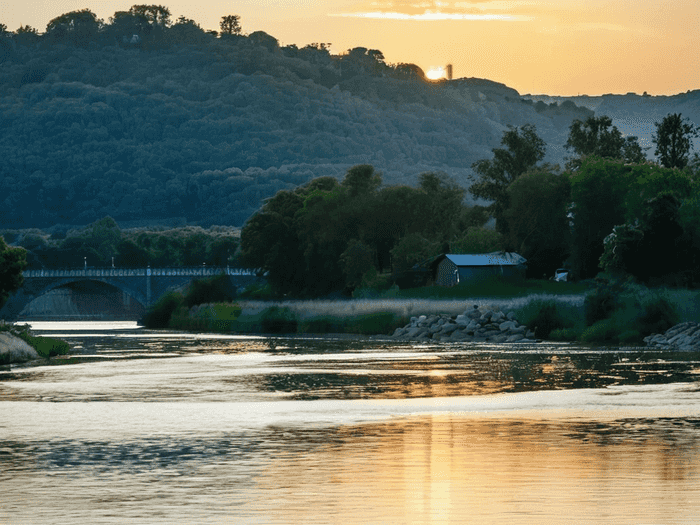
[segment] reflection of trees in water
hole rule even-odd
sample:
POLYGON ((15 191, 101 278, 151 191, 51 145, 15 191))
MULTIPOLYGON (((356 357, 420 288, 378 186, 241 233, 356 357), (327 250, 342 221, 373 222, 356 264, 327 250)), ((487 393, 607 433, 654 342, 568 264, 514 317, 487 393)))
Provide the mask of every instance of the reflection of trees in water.
POLYGON ((288 394, 292 399, 353 399, 378 397, 387 398, 407 398, 476 395, 544 390, 591 388, 641 383, 658 384, 688 381, 696 376, 688 374, 698 359, 698 354, 673 355, 673 361, 667 360, 670 354, 641 352, 606 352, 561 354, 509 354, 491 353, 438 355, 436 359, 375 359, 369 353, 366 362, 355 357, 345 360, 339 359, 328 362, 315 360, 281 363, 281 371, 251 378, 258 390, 288 394))

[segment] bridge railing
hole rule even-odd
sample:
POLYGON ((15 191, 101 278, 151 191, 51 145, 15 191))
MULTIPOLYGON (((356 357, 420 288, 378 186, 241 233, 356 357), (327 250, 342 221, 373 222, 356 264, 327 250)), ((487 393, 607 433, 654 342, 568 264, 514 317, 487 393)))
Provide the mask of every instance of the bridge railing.
POLYGON ((62 277, 127 277, 150 276, 216 276, 222 274, 233 276, 256 276, 255 270, 241 268, 213 267, 200 266, 202 267, 141 268, 76 268, 29 270, 23 272, 24 278, 36 278, 47 277, 51 278, 62 277))

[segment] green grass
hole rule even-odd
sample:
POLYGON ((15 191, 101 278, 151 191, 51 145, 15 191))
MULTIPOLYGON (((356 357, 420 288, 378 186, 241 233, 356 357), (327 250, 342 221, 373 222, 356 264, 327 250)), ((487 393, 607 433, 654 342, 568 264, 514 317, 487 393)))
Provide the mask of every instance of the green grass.
POLYGON ((5 324, 0 324, 0 331, 6 331, 11 333, 24 341, 36 350, 41 357, 47 358, 59 355, 65 355, 69 353, 70 347, 67 342, 59 339, 39 336, 33 336, 30 332, 31 327, 27 324, 23 325, 5 324))

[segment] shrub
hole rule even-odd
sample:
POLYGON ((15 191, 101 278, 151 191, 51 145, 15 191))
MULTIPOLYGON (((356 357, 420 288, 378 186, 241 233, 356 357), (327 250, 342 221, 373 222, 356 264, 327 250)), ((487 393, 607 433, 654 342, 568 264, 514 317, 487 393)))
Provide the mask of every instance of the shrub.
POLYGON ((192 282, 189 286, 184 296, 184 304, 189 308, 196 305, 208 303, 232 301, 235 298, 236 292, 229 279, 226 275, 223 274, 206 279, 199 279, 192 282))
POLYGON ((619 330, 616 323, 613 319, 603 319, 596 322, 584 330, 581 336, 581 341, 588 343, 606 343, 615 342, 619 340, 619 330))
POLYGON ((0 331, 6 331, 11 333, 24 341, 35 349, 40 356, 47 358, 59 355, 66 355, 70 350, 69 344, 65 341, 54 338, 35 336, 30 333, 30 325, 26 324, 22 325, 6 324, 0 324, 0 331))
POLYGON ((617 294, 610 285, 603 285, 598 287, 592 292, 586 296, 584 303, 585 317, 586 326, 591 326, 601 320, 609 318, 614 311, 620 306, 617 298, 617 294))
POLYGON ((184 299, 181 293, 175 292, 169 292, 163 296, 153 305, 148 309, 141 323, 148 328, 165 328, 169 327, 171 318, 176 311, 184 304, 184 299))
POLYGON ((345 325, 341 319, 333 317, 317 317, 300 321, 298 325, 298 333, 340 333, 345 332, 345 325))
POLYGON ((565 341, 570 342, 577 341, 581 336, 581 330, 577 328, 558 328, 552 330, 547 338, 553 341, 565 341))
POLYGON ((398 326, 403 326, 409 322, 406 318, 397 318, 392 312, 377 312, 349 319, 346 328, 346 332, 351 333, 367 335, 380 334, 388 334, 394 331, 398 326))
POLYGON ((646 301, 642 301, 642 313, 638 318, 638 322, 640 330, 645 336, 654 333, 662 333, 669 329, 680 321, 680 315, 674 306, 666 297, 657 295, 646 301))
MULTIPOLYGON (((579 317, 579 309, 575 307, 567 306, 558 301, 552 300, 535 299, 515 311, 515 317, 523 324, 527 326, 534 331, 536 337, 543 339, 550 339, 552 331, 569 328, 573 328, 576 324, 576 318, 579 317)), ((564 337, 564 334, 559 334, 558 337, 564 337)))
POLYGON ((31 336, 32 341, 28 341, 36 350, 41 356, 47 358, 59 355, 65 355, 69 353, 70 348, 67 342, 59 339, 44 337, 37 337, 31 336))
POLYGON ((261 317, 261 324, 263 332, 268 333, 294 333, 297 331, 298 321, 296 316, 292 310, 287 307, 272 306, 263 311, 261 317))

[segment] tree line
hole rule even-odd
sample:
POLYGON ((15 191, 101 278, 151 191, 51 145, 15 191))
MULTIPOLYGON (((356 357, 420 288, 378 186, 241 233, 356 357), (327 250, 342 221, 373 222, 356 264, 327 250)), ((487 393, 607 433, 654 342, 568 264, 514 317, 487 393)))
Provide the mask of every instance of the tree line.
POLYGON ((240 261, 265 272, 276 294, 319 295, 365 287, 387 286, 415 264, 443 253, 485 253, 499 250, 516 251, 528 259, 528 276, 538 278, 550 276, 556 268, 566 265, 578 279, 594 278, 600 271, 631 276, 647 284, 698 286, 700 279, 700 193, 697 181, 700 165, 698 155, 690 157, 695 126, 675 113, 657 123, 654 138, 658 162, 647 161, 635 137, 624 137, 605 115, 572 122, 566 148, 572 153, 564 168, 541 163, 547 146, 531 124, 509 129, 502 137, 502 147, 492 149, 493 157, 473 163, 473 182, 467 192, 489 204, 468 206, 464 202, 466 191, 443 173, 422 173, 417 189, 402 185, 381 187, 381 175, 369 164, 350 168, 341 182, 329 177, 319 177, 293 190, 278 191, 245 225, 241 234, 240 261), (485 226, 490 217, 495 220, 495 229, 485 226), (381 273, 393 272, 392 278, 382 280, 381 273))
POLYGON ((168 39, 178 25, 158 10, 136 6, 89 30, 79 29, 86 14, 60 18, 42 35, 17 30, 0 37, 0 112, 3 116, 0 139, 0 227, 49 227, 56 224, 85 225, 109 215, 120 223, 139 220, 165 225, 175 218, 206 227, 215 224, 242 225, 260 206, 263 199, 319 176, 341 177, 350 166, 368 163, 382 171, 385 183, 415 182, 422 171, 442 170, 464 185, 471 164, 499 142, 501 125, 534 122, 551 144, 563 135, 570 119, 593 113, 570 103, 549 105, 545 111, 520 98, 516 91, 486 80, 468 79, 438 83, 423 82, 419 69, 388 63, 380 51, 361 47, 332 55, 326 42, 300 46, 279 44, 274 37, 256 32, 242 34, 229 19, 222 33, 195 32, 190 40, 168 39))
POLYGON ((52 234, 38 229, 22 230, 0 230, 0 236, 17 248, 26 250, 27 269, 80 268, 86 265, 90 267, 113 267, 131 268, 158 267, 209 266, 223 267, 236 264, 235 256, 239 245, 240 230, 232 227, 219 226, 206 228, 192 226, 173 228, 139 228, 121 229, 113 218, 105 217, 85 227, 66 230, 55 229, 52 234))

